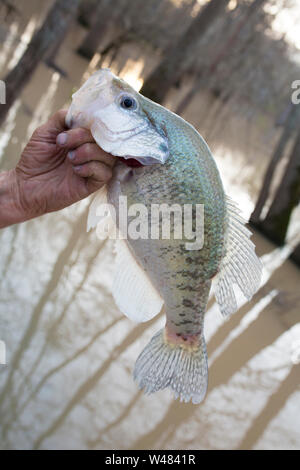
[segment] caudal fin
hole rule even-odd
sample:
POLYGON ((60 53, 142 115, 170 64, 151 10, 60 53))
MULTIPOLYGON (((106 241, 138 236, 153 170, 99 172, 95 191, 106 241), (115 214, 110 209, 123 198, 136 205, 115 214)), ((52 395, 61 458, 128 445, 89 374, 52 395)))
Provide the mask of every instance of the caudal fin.
POLYGON ((198 336, 196 343, 194 340, 193 345, 179 341, 173 344, 166 339, 165 331, 163 328, 154 336, 139 356, 136 362, 134 372, 134 377, 137 381, 140 388, 144 390, 147 394, 153 393, 168 387, 174 392, 175 398, 180 398, 180 401, 188 402, 191 400, 193 404, 198 404, 204 399, 207 388, 208 373, 206 347, 203 335, 198 336))

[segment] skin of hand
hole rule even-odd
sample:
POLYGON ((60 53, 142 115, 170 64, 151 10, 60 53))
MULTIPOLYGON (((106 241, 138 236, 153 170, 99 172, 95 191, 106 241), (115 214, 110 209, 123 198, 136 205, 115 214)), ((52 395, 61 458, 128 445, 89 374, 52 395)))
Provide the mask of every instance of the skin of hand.
POLYGON ((47 123, 36 129, 25 148, 15 169, 8 171, 7 175, 10 191, 13 195, 10 199, 14 201, 16 215, 16 219, 13 223, 23 220, 27 220, 44 214, 62 209, 86 197, 99 189, 111 179, 112 170, 117 158, 103 151, 95 142, 89 130, 81 128, 73 129, 66 128, 65 119, 67 111, 60 110, 50 118, 47 123))

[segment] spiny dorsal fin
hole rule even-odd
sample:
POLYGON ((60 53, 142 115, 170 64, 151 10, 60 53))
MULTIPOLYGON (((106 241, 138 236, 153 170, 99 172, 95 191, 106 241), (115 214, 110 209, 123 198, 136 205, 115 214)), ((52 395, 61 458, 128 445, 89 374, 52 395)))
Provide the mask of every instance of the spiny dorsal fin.
POLYGON ((245 226, 246 221, 240 216, 240 212, 237 206, 231 199, 227 197, 227 203, 228 225, 226 233, 225 250, 225 255, 221 262, 220 269, 216 277, 216 283, 215 296, 220 308, 222 314, 226 316, 237 311, 237 304, 235 294, 233 288, 233 284, 237 284, 247 299, 250 300, 259 287, 261 281, 262 265, 255 253, 255 246, 250 239, 251 233, 245 226))

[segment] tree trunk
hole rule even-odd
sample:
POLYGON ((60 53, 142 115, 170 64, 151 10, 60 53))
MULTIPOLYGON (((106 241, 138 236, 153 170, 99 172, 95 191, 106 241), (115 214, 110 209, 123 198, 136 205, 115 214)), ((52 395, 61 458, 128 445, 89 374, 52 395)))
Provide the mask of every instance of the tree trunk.
POLYGON ((45 58, 49 52, 49 49, 53 50, 57 44, 59 44, 63 38, 66 30, 70 25, 77 12, 80 0, 56 0, 53 6, 50 10, 42 26, 34 35, 29 45, 17 64, 7 75, 4 80, 6 87, 6 104, 0 106, 0 124, 3 122, 10 108, 23 89, 30 79, 39 62, 45 58))
POLYGON ((212 0, 202 8, 187 30, 176 43, 167 50, 165 56, 157 67, 150 75, 145 82, 141 90, 142 94, 155 101, 161 103, 169 90, 178 80, 181 76, 184 70, 190 47, 203 36, 216 18, 225 10, 229 0, 212 0))
POLYGON ((67 32, 66 30, 64 36, 62 39, 61 43, 55 45, 55 47, 50 49, 45 58, 45 64, 61 75, 65 77, 67 76, 66 72, 62 69, 56 65, 55 61, 63 41, 64 41, 67 32))
POLYGON ((100 42, 108 28, 112 15, 114 15, 113 10, 115 10, 115 4, 113 7, 109 0, 102 0, 98 5, 94 12, 94 20, 92 22, 90 30, 77 50, 78 54, 87 59, 91 60, 98 49, 100 42))
POLYGON ((200 89, 202 85, 202 81, 204 80, 204 76, 203 76, 200 71, 196 79, 191 88, 183 97, 177 106, 175 110, 176 114, 181 115, 182 115, 185 110, 189 105, 200 89))
POLYGON ((129 30, 131 25, 126 24, 126 22, 118 20, 126 18, 128 23, 128 18, 130 23, 138 21, 139 16, 143 14, 143 10, 141 10, 146 4, 141 0, 114 0, 114 4, 109 0, 101 0, 94 12, 94 21, 92 22, 90 30, 77 51, 81 56, 89 60, 93 58, 94 54, 98 51, 99 46, 106 32, 112 23, 115 23, 122 30, 117 32, 119 36, 129 30), (134 16, 137 19, 134 21, 134 16))
POLYGON ((278 143, 276 147, 270 162, 265 173, 260 194, 259 195, 255 208, 250 218, 250 223, 254 225, 259 225, 261 213, 269 195, 270 188, 275 170, 279 162, 283 158, 285 149, 292 134, 295 131, 296 123, 299 119, 300 115, 300 109, 298 105, 293 105, 290 111, 290 113, 287 119, 286 124, 278 143))
POLYGON ((92 26, 95 16, 95 12, 101 1, 102 0, 81 0, 79 8, 78 16, 78 20, 79 24, 86 28, 90 28, 92 26))
POLYGON ((293 210, 298 204, 300 200, 300 131, 298 134, 288 162, 287 167, 278 188, 271 206, 266 217, 259 225, 260 230, 272 240, 279 245, 283 245, 285 240, 286 235, 291 215, 293 210))
POLYGON ((18 10, 14 4, 13 4, 8 0, 1 0, 0 5, 0 17, 2 17, 5 23, 9 23, 8 22, 13 20, 14 16, 16 16, 20 14, 19 10, 18 10), (1 10, 2 10, 2 6, 5 13, 3 14, 1 10))
POLYGON ((300 268, 300 243, 299 243, 291 254, 290 257, 291 260, 294 261, 300 268))
POLYGON ((246 12, 237 24, 233 32, 229 37, 209 67, 206 72, 198 74, 197 78, 193 86, 183 98, 178 105, 176 109, 176 114, 182 114, 183 112, 191 102, 196 94, 200 89, 206 77, 211 75, 215 73, 217 68, 232 51, 233 46, 237 41, 239 37, 240 33, 251 17, 267 0, 255 0, 248 8, 246 12))

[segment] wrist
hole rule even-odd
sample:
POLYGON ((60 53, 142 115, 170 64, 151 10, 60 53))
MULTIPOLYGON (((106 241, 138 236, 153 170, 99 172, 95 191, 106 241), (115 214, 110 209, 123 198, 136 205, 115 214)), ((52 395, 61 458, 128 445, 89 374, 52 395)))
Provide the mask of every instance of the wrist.
POLYGON ((7 226, 22 222, 30 218, 25 212, 20 203, 19 190, 15 170, 8 170, 10 171, 0 172, 0 228, 3 228, 7 226))

